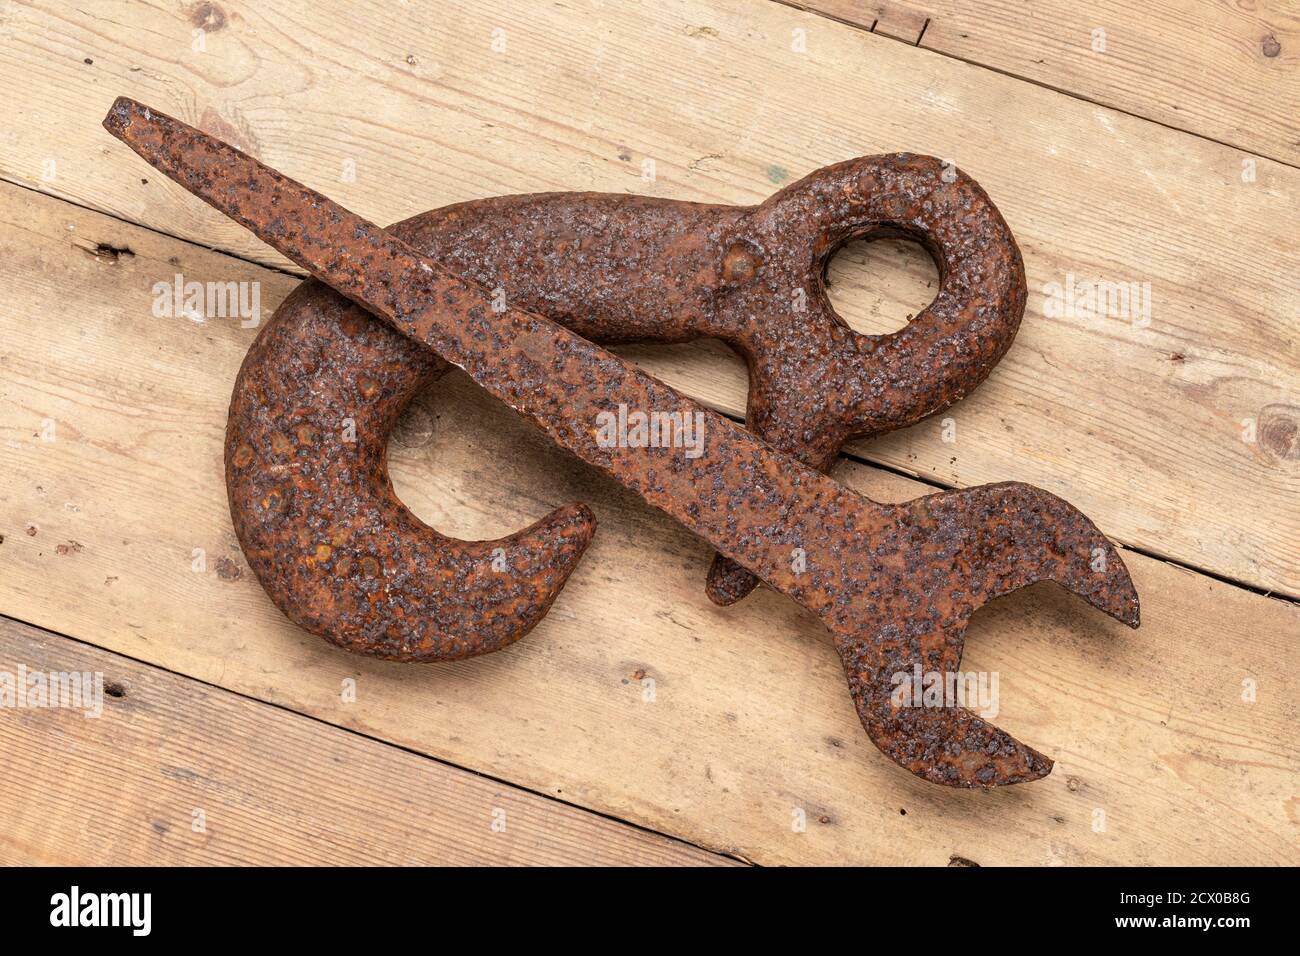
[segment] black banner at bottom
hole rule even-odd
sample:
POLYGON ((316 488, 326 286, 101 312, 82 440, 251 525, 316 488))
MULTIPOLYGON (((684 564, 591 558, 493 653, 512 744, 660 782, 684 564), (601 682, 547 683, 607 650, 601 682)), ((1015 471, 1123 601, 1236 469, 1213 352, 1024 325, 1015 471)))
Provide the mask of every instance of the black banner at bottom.
POLYGON ((697 935, 714 926, 732 942, 771 930, 774 921, 793 920, 822 934, 893 931, 923 939, 971 931, 981 943, 1027 941, 1040 931, 1082 940, 1099 936, 1185 942, 1193 935, 1226 943, 1258 929, 1284 930, 1283 906, 1294 872, 1284 869, 1022 869, 954 868, 934 870, 858 869, 714 871, 674 870, 569 871, 404 869, 66 869, 27 868, 0 873, 0 906, 7 943, 32 935, 75 937, 81 942, 199 939, 206 944, 249 940, 373 944, 390 933, 399 940, 417 927, 447 923, 502 935, 517 927, 534 940, 543 935, 577 937, 652 928, 658 934, 679 925, 697 935))

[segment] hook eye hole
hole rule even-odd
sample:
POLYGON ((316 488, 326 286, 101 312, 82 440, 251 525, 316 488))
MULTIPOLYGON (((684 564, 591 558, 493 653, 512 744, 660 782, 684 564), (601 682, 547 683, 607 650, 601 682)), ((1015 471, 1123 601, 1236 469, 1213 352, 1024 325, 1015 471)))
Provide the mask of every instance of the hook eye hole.
POLYGON ((932 303, 939 292, 942 277, 937 258, 925 244, 910 235, 895 231, 882 231, 862 237, 850 238, 835 249, 823 263, 822 278, 823 293, 831 310, 840 323, 861 334, 884 335, 900 330, 932 303))

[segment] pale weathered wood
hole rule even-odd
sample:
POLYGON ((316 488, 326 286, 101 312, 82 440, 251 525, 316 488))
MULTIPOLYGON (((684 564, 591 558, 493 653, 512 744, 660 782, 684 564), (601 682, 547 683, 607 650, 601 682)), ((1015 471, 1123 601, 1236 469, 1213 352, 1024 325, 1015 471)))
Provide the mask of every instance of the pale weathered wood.
POLYGON ((0 710, 0 746, 6 769, 0 777, 0 863, 52 865, 302 864, 573 865, 729 865, 735 861, 263 704, 10 620, 0 619, 0 673, 97 673, 110 692, 86 709, 26 707, 0 710))
POLYGON ((920 4, 894 2, 890 0, 778 0, 791 6, 816 12, 854 26, 865 28, 877 34, 917 45, 927 27, 928 12, 920 4))
POLYGON ((1249 3, 1197 0, 1095 0, 1086 4, 1067 0, 782 0, 878 33, 1003 71, 1087 99, 1293 165, 1300 163, 1300 11, 1291 0, 1261 0, 1249 3))
MULTIPOLYGON (((10 185, 0 190, 0 252, 7 263, 0 298, 0 442, 4 463, 0 500, 0 608, 9 615, 601 812, 763 863, 945 863, 955 854, 983 863, 1253 863, 1294 861, 1296 852, 1298 608, 1132 553, 1126 555, 1144 602, 1144 627, 1132 633, 1049 586, 1032 589, 990 606, 973 623, 967 668, 1001 673, 1001 725, 1059 760, 1044 782, 988 794, 948 791, 912 778, 873 749, 858 724, 836 657, 821 627, 785 598, 763 591, 732 610, 712 607, 701 593, 709 549, 637 499, 551 447, 539 433, 457 377, 418 400, 391 452, 398 490, 420 515, 448 533, 478 537, 504 533, 571 499, 591 501, 602 523, 594 545, 547 619, 519 645, 483 658, 447 665, 394 665, 353 657, 295 629, 276 612, 243 563, 226 510, 220 444, 229 390, 253 332, 231 321, 152 317, 150 286, 173 275, 259 282, 269 310, 294 280, 10 185), (114 259, 82 250, 102 244, 134 251, 114 259), (357 702, 339 699, 346 678, 357 680, 357 702), (1259 683, 1256 702, 1241 699, 1246 679, 1259 683), (196 547, 206 552, 206 571, 193 571, 196 547), (801 810, 807 831, 791 829, 801 810)), ((839 472, 844 481, 878 498, 900 500, 930 490, 898 476, 851 463, 839 472)))
MULTIPOLYGON (((158 176, 98 126, 114 94, 128 93, 210 129, 381 222, 455 200, 503 192, 573 188, 638 191, 689 199, 751 202, 821 164, 869 152, 908 148, 954 159, 983 183, 1008 218, 1025 252, 1031 294, 1026 319, 1013 350, 981 389, 951 412, 958 441, 945 444, 938 420, 854 449, 871 460, 950 486, 1020 478, 1063 494, 1124 543, 1266 589, 1300 596, 1300 453, 1291 438, 1300 424, 1300 352, 1295 339, 1300 253, 1292 218, 1300 197, 1300 171, 1261 160, 1247 183, 1238 151, 779 4, 678 0, 650 5, 609 3, 578 16, 569 4, 446 3, 395 17, 387 5, 298 2, 271 5, 220 3, 201 53, 193 50, 188 8, 125 5, 99 17, 76 6, 9 9, 1 68, 12 118, 0 155, 3 175, 167 232, 263 261, 279 261, 249 235, 158 176), (1150 284, 1151 326, 1142 329, 1121 318, 1048 317, 1046 292, 1069 277, 1150 284), (654 160, 655 182, 642 180, 643 160, 654 160), (45 159, 55 160, 55 178, 41 179, 45 159)), ((646 363, 670 382, 735 415, 743 409, 744 374, 715 351, 676 351, 646 363)), ((918 309, 927 296, 914 288, 898 315, 918 309)), ((869 311, 849 312, 853 323, 872 328, 869 311)))

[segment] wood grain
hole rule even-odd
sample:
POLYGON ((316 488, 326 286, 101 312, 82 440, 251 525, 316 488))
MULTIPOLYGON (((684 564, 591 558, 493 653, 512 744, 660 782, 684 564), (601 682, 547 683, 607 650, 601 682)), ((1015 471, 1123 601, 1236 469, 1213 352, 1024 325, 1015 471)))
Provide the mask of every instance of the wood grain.
POLYGON ((0 672, 100 674, 106 689, 98 708, 7 708, 0 712, 0 745, 6 757, 0 780, 0 863, 52 865, 735 865, 735 861, 519 789, 7 619, 0 619, 0 672))
MULTIPOLYGON (((980 391, 949 413, 957 441, 946 443, 941 419, 853 448, 855 454, 937 484, 961 486, 1019 478, 1063 495, 1123 543, 1266 590, 1300 597, 1300 350, 1296 338, 1300 254, 1292 214, 1300 198, 1300 171, 1260 159, 1246 183, 1239 151, 779 4, 675 0, 657 4, 609 3, 585 13, 579 29, 569 4, 410 4, 408 15, 394 16, 385 4, 202 4, 206 48, 195 52, 191 7, 127 5, 100 16, 44 4, 7 8, 0 62, 15 119, 0 148, 0 171, 9 178, 156 229, 267 263, 280 261, 243 231, 161 178, 98 126, 114 95, 125 92, 205 127, 377 221, 391 221, 428 207, 489 194, 552 189, 595 189, 750 203, 822 164, 866 153, 908 148, 954 159, 985 186, 1006 215, 1025 252, 1031 295, 1017 344, 980 391), (1150 321, 1053 309, 1052 289, 1099 279, 1149 290, 1150 321), (55 178, 41 179, 44 161, 54 160, 55 178)), ((645 360, 654 373, 731 415, 742 412, 746 380, 739 365, 715 350, 677 350, 645 360)), ((860 272, 840 301, 893 279, 860 272)), ((929 297, 924 289, 910 288, 895 314, 915 313, 929 297)), ((872 309, 846 307, 851 324, 872 330, 872 309)))
MULTIPOLYGON (((397 489, 421 516, 449 534, 487 538, 522 526, 563 501, 588 500, 602 522, 594 544, 546 620, 520 644, 487 657, 448 665, 402 666, 352 657, 292 627, 274 609, 242 561, 227 514, 221 460, 225 411, 235 371, 254 333, 232 320, 153 317, 151 286, 176 274, 259 283, 268 310, 289 290, 293 278, 10 186, 0 186, 0 251, 7 265, 0 301, 0 439, 5 473, 0 492, 0 608, 7 614, 141 660, 715 850, 763 863, 946 863, 953 854, 982 863, 1278 863, 1294 861, 1298 846, 1296 715, 1300 609, 1131 552, 1125 555, 1144 602, 1143 628, 1131 633, 1052 587, 1036 587, 984 608, 972 624, 966 668, 1000 674, 1000 725, 1059 761, 1043 782, 990 793, 955 792, 920 782, 879 755, 860 728, 835 655, 821 626, 784 598, 764 590, 734 609, 715 608, 702 595, 709 549, 678 526, 568 456, 459 377, 438 385, 414 405, 390 450, 397 489), (342 703, 339 689, 349 677, 357 682, 357 702, 342 703), (132 255, 91 254, 102 246, 131 249, 132 255)), ((932 490, 896 475, 848 462, 838 476, 878 500, 903 500, 932 490)))
POLYGON ((1062 0, 794 0, 791 5, 819 12, 850 24, 997 70, 1291 165, 1300 165, 1300 130, 1295 119, 1300 109, 1300 11, 1289 0, 1259 0, 1245 4, 1226 0, 1162 0, 1140 3, 1123 0, 1094 0, 1086 4, 1062 0))

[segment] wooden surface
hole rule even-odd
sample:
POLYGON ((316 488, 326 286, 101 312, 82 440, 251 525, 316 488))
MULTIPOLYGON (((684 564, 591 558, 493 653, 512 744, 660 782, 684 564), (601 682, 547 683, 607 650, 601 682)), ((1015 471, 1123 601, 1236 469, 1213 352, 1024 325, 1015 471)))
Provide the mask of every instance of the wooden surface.
POLYGON ((726 865, 734 861, 255 701, 6 619, 0 619, 0 670, 99 673, 114 694, 105 696, 102 716, 90 719, 74 709, 15 709, 0 725, 6 773, 0 779, 0 803, 5 809, 0 834, 0 864, 187 865, 557 864, 579 860, 596 865, 726 865))
POLYGON ((1300 163, 1300 10, 1291 0, 1253 0, 1247 4, 1225 0, 1093 0, 1087 3, 1056 0, 791 0, 791 4, 938 52, 987 67, 1291 165, 1300 163))
MULTIPOLYGON (((1300 594, 1300 467, 1286 425, 1300 414, 1295 336, 1297 169, 1260 159, 1255 182, 1241 183, 1239 151, 781 4, 679 3, 594 7, 440 4, 440 15, 394 18, 377 7, 219 6, 221 24, 193 54, 190 8, 124 5, 99 16, 39 6, 4 8, 0 68, 10 78, 12 113, 0 154, 0 220, 5 275, 0 307, 0 613, 57 633, 39 638, 55 655, 127 654, 156 705, 132 732, 138 747, 173 721, 178 755, 204 732, 173 703, 189 694, 228 715, 228 759, 250 761, 231 786, 242 808, 291 805, 295 778, 329 769, 275 770, 282 754, 249 728, 278 726, 385 770, 393 788, 460 791, 444 809, 422 807, 428 840, 408 842, 395 815, 378 823, 377 849, 425 860, 728 861, 717 853, 761 863, 1175 863, 1289 863, 1300 846, 1296 704, 1300 608, 1150 554, 1264 589, 1300 594), (492 537, 522 526, 564 500, 590 501, 602 523, 591 550, 546 621, 519 645, 480 660, 415 668, 356 659, 296 630, 272 607, 243 562, 226 511, 220 448, 231 381, 254 333, 230 320, 155 319, 150 287, 173 276, 259 282, 266 313, 295 285, 270 252, 156 175, 97 126, 118 92, 189 118, 381 222, 458 199, 509 191, 588 188, 749 203, 823 162, 903 146, 954 158, 988 188, 1022 242, 1031 302, 1015 346, 984 387, 954 410, 958 443, 942 443, 936 421, 855 449, 836 476, 884 501, 990 480, 1028 479, 1070 498, 1122 544, 1143 599, 1143 629, 1130 633, 1051 587, 1035 587, 984 609, 972 624, 966 667, 1001 673, 1000 725, 1059 761, 1043 783, 985 794, 946 791, 911 778, 872 748, 857 722, 837 660, 819 624, 770 591, 724 611, 702 597, 707 548, 663 517, 566 456, 458 377, 419 399, 390 452, 398 491, 420 516, 450 535, 492 537), (1152 282, 1152 326, 1046 318, 1038 289, 1066 274, 1152 282), (479 773, 534 814, 537 838, 510 845, 478 831, 479 773), (1259 440, 1243 442, 1241 418, 1259 419, 1259 440), (792 29, 806 30, 807 53, 789 51, 792 29), (506 30, 507 52, 491 53, 492 29, 506 30), (640 180, 645 157, 656 158, 657 181, 640 180), (40 178, 45 155, 58 157, 55 179, 40 178), (338 181, 344 158, 356 162, 356 181, 338 181), (339 699, 346 678, 358 682, 355 703, 339 699)), ((121 847, 105 856, 76 842, 81 810, 8 780, 0 843, 12 859, 137 861, 150 850, 154 769, 145 765, 110 815, 121 847), (31 843, 30 820, 58 810, 66 832, 31 843)), ((934 268, 905 243, 851 247, 831 268, 831 297, 856 328, 897 328, 929 295, 934 268)), ((107 723, 0 711, 0 730, 29 756, 86 753, 77 790, 96 801, 94 766, 112 764, 107 723)), ((731 414, 743 410, 743 367, 715 346, 624 350, 666 379, 731 414)), ((330 787, 319 787, 283 852, 314 860, 302 838, 335 816, 330 787)), ((170 859, 265 860, 232 836, 208 851, 162 840, 170 859)), ((231 816, 235 834, 261 825, 251 809, 231 816)), ((360 823, 345 812, 331 835, 360 823)))

